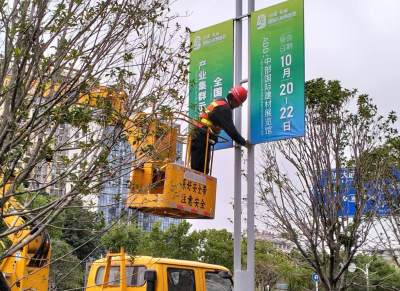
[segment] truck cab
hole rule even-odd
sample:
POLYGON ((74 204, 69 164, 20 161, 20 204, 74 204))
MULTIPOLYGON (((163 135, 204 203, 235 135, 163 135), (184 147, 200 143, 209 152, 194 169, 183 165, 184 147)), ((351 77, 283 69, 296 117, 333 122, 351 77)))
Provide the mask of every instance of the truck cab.
POLYGON ((97 260, 91 264, 88 276, 86 287, 86 291, 98 291, 102 290, 117 291, 229 291, 233 290, 233 278, 228 269, 222 266, 190 261, 142 256, 131 257, 124 254, 120 254, 97 260))

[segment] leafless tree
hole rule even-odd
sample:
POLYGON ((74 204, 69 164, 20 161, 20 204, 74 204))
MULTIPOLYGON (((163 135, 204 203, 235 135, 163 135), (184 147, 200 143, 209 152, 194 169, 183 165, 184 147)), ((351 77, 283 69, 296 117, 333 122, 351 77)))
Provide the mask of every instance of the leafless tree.
POLYGON ((379 207, 380 193, 377 186, 384 176, 386 166, 379 163, 373 163, 368 153, 383 143, 387 137, 396 133, 390 126, 395 119, 394 112, 386 119, 377 114, 377 109, 368 95, 357 95, 357 91, 342 88, 338 81, 326 81, 322 79, 307 81, 305 85, 306 103, 306 136, 265 144, 261 146, 262 158, 259 186, 261 201, 259 219, 271 229, 282 234, 285 238, 295 243, 304 260, 319 274, 321 282, 326 290, 344 290, 349 286, 346 282, 347 268, 354 255, 366 242, 379 207))

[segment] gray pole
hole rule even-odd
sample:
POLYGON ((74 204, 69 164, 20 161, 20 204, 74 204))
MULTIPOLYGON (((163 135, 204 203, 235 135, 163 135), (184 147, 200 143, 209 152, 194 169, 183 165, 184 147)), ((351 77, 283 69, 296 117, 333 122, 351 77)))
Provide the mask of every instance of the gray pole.
MULTIPOLYGON (((241 147, 237 145, 234 149, 234 271, 241 271, 241 147)), ((234 82, 235 86, 240 85, 242 74, 242 24, 241 19, 235 21, 235 67, 234 72, 235 80, 234 82)), ((241 109, 240 107, 235 110, 235 125, 239 133, 241 133, 241 109)), ((236 0, 236 18, 242 17, 242 0, 236 0)))
MULTIPOLYGON (((248 150, 247 177, 247 244, 247 269, 249 272, 249 290, 255 290, 254 282, 255 276, 254 264, 255 266, 254 251, 255 242, 254 235, 255 226, 254 223, 254 210, 255 204, 254 200, 255 168, 255 159, 254 155, 255 150, 255 146, 251 145, 248 150)), ((250 56, 251 52, 250 47, 250 39, 251 19, 249 15, 248 20, 248 84, 250 89, 250 56)), ((248 15, 255 10, 254 0, 248 0, 248 15)), ((250 141, 250 132, 251 134, 250 122, 248 122, 248 138, 250 141)), ((248 100, 248 116, 250 120, 250 100, 248 100)), ((251 93, 249 90, 249 98, 252 98, 251 93)))

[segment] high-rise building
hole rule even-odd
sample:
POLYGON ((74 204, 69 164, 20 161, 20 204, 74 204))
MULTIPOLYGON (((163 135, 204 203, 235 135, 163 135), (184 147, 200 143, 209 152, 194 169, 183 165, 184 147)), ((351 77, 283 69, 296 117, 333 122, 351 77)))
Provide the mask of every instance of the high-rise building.
MULTIPOLYGON (((35 166, 32 171, 30 175, 30 182, 25 184, 26 187, 31 190, 42 189, 52 195, 56 195, 61 196, 65 195, 66 191, 66 184, 60 180, 57 182, 53 183, 48 187, 45 185, 49 185, 51 180, 52 181, 58 180, 55 177, 59 176, 65 169, 65 167, 62 162, 62 157, 67 155, 69 151, 58 151, 53 155, 51 160, 44 160, 35 166)), ((69 136, 69 132, 68 127, 61 123, 54 134, 54 143, 55 147, 65 144, 69 136)), ((50 128, 46 128, 46 134, 50 134, 50 128)), ((32 147, 36 147, 37 139, 33 143, 32 147)), ((29 158, 29 155, 26 156, 29 158)))
POLYGON ((171 223, 177 225, 180 223, 181 219, 175 218, 164 217, 160 217, 145 213, 138 213, 137 218, 138 227, 142 229, 143 231, 147 232, 151 230, 153 225, 155 221, 161 221, 161 229, 164 231, 169 227, 171 223))
MULTIPOLYGON (((114 220, 118 220, 123 217, 130 218, 135 213, 130 209, 126 208, 125 202, 128 194, 128 186, 127 182, 130 178, 130 165, 132 161, 132 148, 128 141, 120 141, 119 143, 112 147, 112 150, 108 157, 110 171, 109 172, 109 176, 103 174, 103 179, 108 181, 104 183, 98 195, 98 211, 102 213, 105 220, 106 224, 110 224, 114 220)), ((113 130, 111 126, 109 130, 113 130)))

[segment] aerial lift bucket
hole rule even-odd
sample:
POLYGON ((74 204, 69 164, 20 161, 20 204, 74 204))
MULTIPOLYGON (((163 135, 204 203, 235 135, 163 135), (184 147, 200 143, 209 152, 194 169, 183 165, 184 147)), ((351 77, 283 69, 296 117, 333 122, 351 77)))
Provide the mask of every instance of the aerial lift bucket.
MULTIPOLYGON (((190 149, 190 136, 185 136, 187 142, 183 139, 179 141, 187 144, 185 166, 170 162, 175 159, 168 159, 163 161, 157 160, 148 161, 141 167, 133 169, 131 180, 131 185, 127 200, 127 207, 133 209, 150 214, 165 217, 189 219, 213 219, 215 216, 215 208, 217 179, 207 174, 197 171, 190 169, 189 165, 190 149)), ((179 138, 177 133, 171 125, 171 135, 164 135, 162 139, 158 139, 150 136, 148 139, 153 141, 157 145, 162 145, 172 151, 167 157, 172 157, 175 152, 176 144, 179 138)), ((213 133, 207 130, 207 138, 213 133)), ((206 155, 211 154, 206 149, 206 155)), ((212 154, 211 156, 211 166, 212 164, 212 154)))
POLYGON ((143 212, 164 217, 183 218, 191 219, 196 218, 213 219, 215 214, 215 206, 216 188, 217 180, 213 177, 178 164, 170 163, 163 169, 165 178, 156 182, 156 186, 146 193, 140 191, 132 191, 128 197, 127 204, 129 208, 133 208, 143 212), (155 193, 154 189, 160 189, 159 193, 155 193), (155 194, 150 194, 151 191, 155 194))

